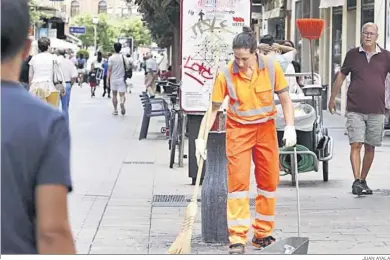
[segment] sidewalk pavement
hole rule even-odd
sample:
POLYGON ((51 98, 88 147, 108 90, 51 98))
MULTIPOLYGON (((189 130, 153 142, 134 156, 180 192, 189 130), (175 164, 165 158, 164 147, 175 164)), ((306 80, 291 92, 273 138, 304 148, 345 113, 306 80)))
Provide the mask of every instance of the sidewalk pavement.
MULTIPOLYGON (((148 138, 142 141, 138 140, 142 110, 138 95, 142 90, 143 75, 137 72, 133 79, 133 93, 127 95, 127 115, 114 117, 110 100, 99 96, 102 89, 97 89, 97 98, 91 99, 87 88, 73 88, 70 112, 72 141, 72 172, 74 184, 74 191, 70 198, 70 217, 79 254, 166 254, 170 245, 179 233, 184 218, 186 203, 183 199, 190 197, 193 191, 185 160, 184 168, 168 168, 169 157, 168 143, 160 131, 164 120, 152 118, 148 138), (176 200, 176 202, 158 202, 162 200, 176 200), (175 195, 169 197, 163 195, 175 195)), ((370 185, 375 191, 375 195, 356 198, 351 194, 352 176, 349 161, 349 148, 347 138, 344 134, 344 118, 325 114, 324 121, 335 141, 334 157, 330 162, 329 182, 323 183, 321 171, 300 174, 301 200, 301 234, 310 238, 309 254, 379 254, 390 253, 390 216, 389 212, 390 198, 390 179, 388 175, 390 171, 390 137, 386 138, 383 146, 377 149, 376 157, 368 179, 370 185)), ((296 235, 297 229, 295 188, 291 186, 291 179, 287 176, 282 178, 278 190, 276 229, 274 235, 278 239, 296 235)), ((201 241, 200 203, 193 236, 192 250, 193 254, 227 254, 227 246, 206 244, 201 241)), ((255 197, 255 186, 253 178, 251 188, 252 197, 255 197)), ((247 253, 257 253, 248 246, 247 253)), ((251 240, 252 232, 247 236, 251 240)))

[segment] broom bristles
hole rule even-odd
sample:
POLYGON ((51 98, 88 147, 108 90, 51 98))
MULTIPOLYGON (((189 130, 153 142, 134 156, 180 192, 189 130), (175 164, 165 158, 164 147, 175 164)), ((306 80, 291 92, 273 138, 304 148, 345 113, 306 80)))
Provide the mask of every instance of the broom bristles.
POLYGON ((296 21, 296 25, 300 33, 302 38, 308 39, 311 40, 315 40, 320 38, 324 28, 325 24, 325 20, 321 19, 313 18, 303 18, 301 19, 297 19, 296 21))
POLYGON ((175 240, 172 244, 168 251, 168 254, 187 254, 191 253, 191 243, 194 223, 197 212, 197 200, 196 202, 192 202, 187 206, 186 211, 184 222, 182 226, 181 231, 175 240))

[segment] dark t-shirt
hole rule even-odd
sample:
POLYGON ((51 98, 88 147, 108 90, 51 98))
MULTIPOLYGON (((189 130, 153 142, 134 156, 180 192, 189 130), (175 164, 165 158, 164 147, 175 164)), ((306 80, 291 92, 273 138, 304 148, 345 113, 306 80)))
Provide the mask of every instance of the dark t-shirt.
POLYGON ((371 57, 370 62, 368 62, 365 52, 359 51, 359 47, 350 50, 347 53, 340 72, 347 76, 351 72, 351 82, 348 89, 347 98, 347 111, 368 114, 385 114, 385 80, 388 73, 390 73, 390 52, 381 48, 379 53, 375 54, 371 57))
POLYGON ((89 74, 89 82, 92 83, 96 83, 97 81, 97 75, 95 69, 94 71, 90 71, 89 74))
POLYGON ((32 58, 32 57, 30 54, 29 57, 23 62, 21 71, 20 76, 20 81, 24 83, 29 83, 29 63, 32 58))
POLYGON ((48 184, 58 184, 66 186, 71 192, 70 161, 70 140, 68 127, 65 118, 61 112, 34 97, 17 83, 6 82, 2 81, 1 86, 1 254, 37 254, 35 218, 35 190, 37 186, 48 184))

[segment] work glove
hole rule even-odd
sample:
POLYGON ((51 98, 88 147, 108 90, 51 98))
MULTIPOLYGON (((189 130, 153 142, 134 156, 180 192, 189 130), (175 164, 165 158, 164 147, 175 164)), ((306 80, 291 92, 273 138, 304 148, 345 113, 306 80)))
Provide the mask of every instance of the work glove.
POLYGON ((297 142, 297 138, 295 128, 296 127, 292 126, 287 125, 284 129, 284 137, 283 135, 284 145, 286 147, 291 147, 295 146, 297 142))
POLYGON ((196 155, 197 163, 199 162, 199 158, 202 158, 205 162, 207 158, 207 156, 206 143, 204 139, 201 139, 199 138, 195 140, 196 152, 195 151, 196 155))

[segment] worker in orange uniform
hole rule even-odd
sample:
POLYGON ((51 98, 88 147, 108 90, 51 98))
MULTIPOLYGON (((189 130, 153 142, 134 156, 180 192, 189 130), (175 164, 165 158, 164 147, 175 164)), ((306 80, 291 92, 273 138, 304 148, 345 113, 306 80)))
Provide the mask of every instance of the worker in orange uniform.
MULTIPOLYGON (((274 102, 274 93, 278 95, 283 111, 286 123, 284 131, 284 140, 285 146, 290 147, 296 145, 296 134, 294 124, 294 112, 292 102, 289 96, 288 85, 280 65, 264 56, 257 54, 257 43, 255 35, 250 28, 244 27, 243 32, 235 36, 233 43, 234 61, 230 62, 227 67, 221 70, 217 78, 213 89, 211 123, 206 129, 210 129, 226 96, 229 96, 226 127, 226 151, 228 163, 228 184, 227 217, 230 244, 229 249, 229 254, 243 254, 251 221, 249 199, 251 157, 254 162, 257 187, 256 208, 256 215, 253 223, 254 233, 252 244, 256 247, 261 249, 275 242, 272 233, 274 226, 275 209, 276 205, 275 193, 279 180, 279 152, 275 119, 277 112, 274 102)), ((200 135, 196 141, 196 156, 206 160, 207 155, 205 142, 200 135)), ((202 128, 206 123, 205 116, 202 121, 202 128)))

